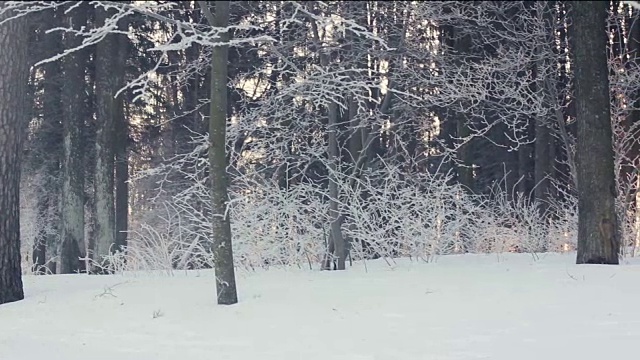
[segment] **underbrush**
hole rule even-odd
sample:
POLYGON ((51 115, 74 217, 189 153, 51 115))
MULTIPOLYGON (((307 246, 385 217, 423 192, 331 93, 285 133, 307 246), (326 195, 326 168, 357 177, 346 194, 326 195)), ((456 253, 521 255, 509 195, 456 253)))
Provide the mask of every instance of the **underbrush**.
MULTIPOLYGON (((542 214, 540 204, 521 195, 510 196, 498 189, 489 196, 472 195, 457 185, 449 185, 448 179, 428 176, 409 182, 387 176, 385 182, 359 181, 357 187, 342 187, 341 213, 345 215, 341 230, 349 245, 349 261, 381 258, 391 265, 394 258, 403 257, 428 262, 447 254, 521 252, 530 254, 535 260, 541 252, 566 252, 575 250, 577 235, 577 209, 575 199, 544 208, 548 210, 542 214)), ((232 223, 234 258, 237 267, 248 270, 278 266, 293 266, 318 270, 327 250, 330 218, 325 194, 312 185, 301 184, 282 189, 275 183, 254 183, 249 191, 233 191, 229 209, 232 223)), ((210 211, 208 197, 203 194, 182 195, 162 202, 140 222, 132 224, 128 246, 105 259, 109 272, 142 271, 159 271, 171 275, 177 270, 212 268, 214 260, 208 246, 214 235, 210 226, 210 211)))

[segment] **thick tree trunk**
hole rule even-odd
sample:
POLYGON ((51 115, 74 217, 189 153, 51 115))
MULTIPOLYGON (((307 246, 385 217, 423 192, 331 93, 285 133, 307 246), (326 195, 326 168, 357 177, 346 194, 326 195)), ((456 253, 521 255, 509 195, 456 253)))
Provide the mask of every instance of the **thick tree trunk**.
POLYGON ((577 142, 577 170, 579 210, 578 247, 577 263, 617 264, 620 249, 615 204, 616 193, 614 171, 614 158, 610 112, 609 88, 606 45, 607 39, 605 31, 608 6, 608 2, 592 1, 572 2, 572 13, 571 43, 574 50, 575 80, 578 131, 577 142))
MULTIPOLYGON (((60 273, 67 274, 81 271, 83 267, 80 258, 85 256, 86 250, 84 235, 85 225, 84 200, 84 165, 85 138, 84 134, 85 118, 88 114, 85 99, 85 69, 88 54, 86 50, 81 50, 69 55, 63 60, 65 77, 62 93, 63 99, 63 154, 62 172, 61 229, 60 273)), ((80 8, 72 11, 65 19, 66 25, 78 29, 86 24, 86 8, 80 8)), ((81 39, 68 35, 65 42, 65 48, 76 47, 81 43, 81 39)))
MULTIPOLYGON (((238 303, 232 246, 232 237, 229 212, 227 211, 228 197, 228 182, 226 168, 226 131, 228 92, 227 84, 228 78, 228 45, 222 45, 212 48, 211 81, 211 98, 209 136, 210 145, 209 154, 213 209, 212 228, 214 237, 212 247, 214 257, 216 280, 217 300, 219 305, 229 305, 238 303)), ((210 24, 214 27, 227 27, 229 23, 230 10, 228 1, 215 1, 215 15, 211 14, 208 2, 201 1, 199 3, 205 13, 210 24)), ((231 35, 226 32, 221 34, 220 42, 225 43, 229 41, 231 35)))
MULTIPOLYGON (((114 178, 114 151, 115 103, 114 98, 116 87, 114 76, 114 56, 116 35, 109 34, 97 46, 95 63, 96 67, 96 120, 97 124, 96 157, 94 172, 94 191, 96 211, 95 228, 95 242, 92 254, 94 262, 101 263, 104 257, 109 254, 115 242, 114 178)), ((99 25, 103 24, 108 14, 102 9, 96 9, 96 20, 99 25)))
MULTIPOLYGON (((27 18, 22 17, 0 25, 0 185, 0 304, 21 300, 24 296, 21 275, 19 192, 20 185, 22 144, 26 127, 25 110, 25 101, 27 92, 28 70, 27 47, 27 18)), ((0 22, 13 14, 9 12, 0 16, 0 22)), ((5 6, 4 2, 0 2, 0 8, 5 6)))

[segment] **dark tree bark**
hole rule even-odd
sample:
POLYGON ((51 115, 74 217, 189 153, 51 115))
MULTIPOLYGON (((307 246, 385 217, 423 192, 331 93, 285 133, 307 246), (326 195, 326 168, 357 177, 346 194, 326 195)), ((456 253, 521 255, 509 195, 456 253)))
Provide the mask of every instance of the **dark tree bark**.
MULTIPOLYGON (((0 25, 0 185, 0 304, 21 300, 24 298, 23 286, 21 276, 19 189, 20 185, 22 144, 26 127, 25 110, 25 100, 27 96, 28 69, 27 48, 27 18, 21 17, 0 25)), ((13 14, 9 12, 0 16, 0 22, 13 14)), ((5 7, 4 3, 0 1, 0 8, 5 7)))
MULTIPOLYGON (((533 189, 534 169, 534 164, 533 157, 534 149, 533 144, 521 144, 518 151, 518 186, 517 191, 523 196, 528 199, 530 199, 531 191, 533 189)), ((525 136, 529 142, 533 140, 533 136, 535 132, 535 119, 529 119, 527 126, 527 133, 525 136)))
MULTIPOLYGON (((549 204, 548 202, 551 185, 551 179, 553 175, 553 164, 552 149, 556 146, 551 131, 553 120, 551 116, 546 116, 538 115, 535 120, 534 166, 534 199, 538 201, 541 216, 546 216, 549 204)), ((548 65, 544 60, 538 60, 534 67, 536 91, 541 91, 544 95, 547 103, 552 104, 557 100, 551 98, 545 82, 550 79, 545 78, 550 75, 545 71, 548 65)), ((546 35, 547 43, 551 44, 554 36, 553 31, 553 12, 551 11, 549 1, 536 7, 538 17, 544 19, 544 32, 546 35)), ((547 50, 546 44, 540 44, 536 50, 539 55, 547 50)))
POLYGON ((577 264, 617 264, 620 249, 615 204, 616 192, 614 172, 614 155, 612 141, 607 55, 606 21, 609 2, 592 1, 572 2, 572 24, 570 41, 573 49, 575 69, 575 95, 577 115, 577 169, 579 212, 578 249, 577 264))
MULTIPOLYGON (((458 30, 453 26, 443 26, 442 30, 444 43, 452 48, 454 52, 456 64, 462 66, 463 57, 473 55, 473 42, 470 34, 465 34, 458 30)), ((472 167, 473 163, 472 158, 472 149, 470 140, 460 146, 456 154, 458 162, 456 164, 457 182, 473 192, 475 187, 472 167)), ((455 110, 456 105, 453 109, 449 109, 445 118, 445 122, 450 123, 448 126, 449 133, 445 135, 449 137, 466 138, 471 134, 469 126, 470 119, 464 112, 455 110)), ((456 140, 449 140, 450 146, 454 144, 456 140)))
MULTIPOLYGON (((228 182, 226 168, 226 132, 227 110, 228 45, 223 45, 212 48, 211 81, 211 96, 209 137, 210 143, 209 154, 212 191, 213 211, 212 226, 214 237, 212 247, 214 256, 216 280, 217 300, 219 305, 229 305, 237 303, 237 295, 232 245, 232 237, 229 214, 227 210, 228 198, 228 182)), ((228 1, 215 1, 215 15, 210 12, 208 2, 200 1, 199 3, 212 27, 227 27, 229 23, 230 7, 228 1)), ((227 31, 221 34, 220 42, 225 43, 229 41, 230 35, 227 31)))
MULTIPOLYGON (((84 135, 85 119, 88 114, 85 94, 86 88, 85 73, 88 56, 87 50, 79 50, 65 57, 63 61, 65 80, 62 91, 63 107, 63 147, 61 213, 61 232, 60 273, 65 274, 79 272, 83 267, 80 258, 85 256, 86 250, 84 235, 85 223, 84 202, 85 198, 84 189, 85 184, 84 167, 85 136, 84 135)), ((87 24, 86 8, 82 7, 72 11, 65 19, 66 25, 77 29, 87 24)), ((69 34, 65 39, 65 47, 69 48, 81 45, 81 39, 69 34)))
POLYGON ((554 144, 547 120, 541 117, 537 117, 535 128, 535 166, 534 173, 535 179, 534 198, 539 202, 541 215, 547 212, 549 195, 550 183, 553 170, 551 160, 551 148, 554 144))

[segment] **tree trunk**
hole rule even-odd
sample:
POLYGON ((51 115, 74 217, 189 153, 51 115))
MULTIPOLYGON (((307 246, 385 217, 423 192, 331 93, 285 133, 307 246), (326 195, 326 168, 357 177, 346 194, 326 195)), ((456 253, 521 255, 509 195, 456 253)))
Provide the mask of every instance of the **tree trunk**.
MULTIPOLYGON (((455 111, 456 133, 456 137, 465 142, 459 148, 456 154, 459 162, 456 165, 457 179, 459 184, 469 191, 474 192, 474 187, 470 141, 468 138, 471 134, 469 126, 469 118, 463 111, 455 111)), ((453 48, 458 54, 467 55, 472 54, 472 38, 468 35, 461 36, 456 33, 456 29, 452 28, 451 35, 453 39, 453 48)), ((461 60, 456 60, 458 66, 461 66, 461 60)))
MULTIPOLYGON (((35 162, 35 167, 38 181, 36 181, 37 203, 36 236, 34 240, 33 271, 39 273, 44 272, 56 273, 56 264, 59 263, 58 254, 60 242, 59 231, 59 206, 60 186, 58 182, 60 175, 62 133, 61 120, 61 71, 59 62, 49 62, 39 68, 42 75, 42 94, 39 101, 42 105, 42 123, 33 134, 34 148, 31 157, 35 162)), ((39 30, 43 33, 39 39, 37 47, 44 49, 41 54, 42 58, 47 58, 60 52, 62 48, 62 38, 60 33, 53 33, 45 34, 44 29, 60 27, 60 11, 50 9, 39 14, 39 30)))
POLYGON ((534 198, 539 202, 541 214, 545 214, 548 207, 548 194, 550 186, 550 178, 552 175, 552 168, 550 152, 551 148, 554 144, 548 125, 548 121, 540 116, 536 118, 535 135, 535 183, 534 198))
MULTIPOLYGON (((327 152, 329 191, 330 246, 326 257, 323 261, 323 269, 330 270, 330 266, 333 260, 337 260, 336 265, 336 270, 344 270, 346 267, 346 244, 341 230, 343 218, 340 214, 339 204, 338 200, 339 196, 339 189, 336 177, 338 169, 339 156, 338 141, 339 115, 337 103, 332 102, 327 107, 328 120, 327 125, 328 141, 327 152), (333 255, 334 259, 330 259, 333 255)), ((318 27, 315 20, 311 20, 311 26, 315 45, 319 52, 321 66, 325 68, 329 66, 330 58, 322 49, 318 27)), ((354 168, 358 168, 357 162, 354 168)))
POLYGON ((586 1, 572 3, 572 24, 570 41, 574 50, 575 78, 575 94, 577 109, 577 169, 579 212, 578 247, 577 264, 617 264, 620 249, 615 204, 616 192, 614 170, 614 155, 612 143, 612 132, 610 115, 609 83, 608 78, 606 25, 608 2, 586 1))
MULTIPOLYGON (((27 19, 23 16, 0 25, 0 185, 0 304, 21 300, 24 298, 23 287, 21 276, 20 232, 20 218, 19 193, 20 185, 22 144, 26 127, 25 109, 25 101, 27 93, 28 71, 27 46, 27 19)), ((4 21, 7 17, 12 16, 12 11, 0 16, 0 21, 4 21)), ((5 6, 5 2, 0 2, 0 9, 5 6)))
MULTIPOLYGON (((63 101, 63 154, 62 171, 61 230, 60 273, 67 274, 81 271, 83 267, 80 258, 85 256, 86 250, 84 234, 85 229, 84 194, 84 165, 85 138, 84 134, 85 118, 88 114, 85 99, 85 70, 88 54, 86 50, 80 50, 69 55, 63 60, 65 79, 62 91, 63 101)), ((66 26, 78 29, 86 24, 86 7, 74 10, 66 16, 66 26)), ((77 47, 82 40, 69 34, 65 40, 65 48, 77 47)))
POLYGON ((339 191, 338 184, 336 180, 337 170, 337 164, 339 160, 338 149, 338 109, 336 104, 332 102, 329 106, 328 139, 329 185, 329 200, 330 204, 329 215, 331 220, 330 229, 330 238, 334 245, 334 255, 337 261, 336 270, 345 270, 346 266, 346 248, 344 239, 341 228, 342 224, 339 208, 339 201, 338 203, 339 191))
MULTIPOLYGON (((443 135, 451 148, 457 141, 453 138, 466 139, 459 147, 456 152, 457 161, 455 166, 457 177, 457 182, 469 191, 473 192, 475 186, 474 181, 471 141, 468 137, 472 134, 469 127, 470 117, 462 111, 455 109, 461 107, 461 104, 456 104, 446 111, 445 121, 447 130, 443 135)), ((456 26, 450 25, 441 27, 443 42, 452 49, 455 63, 457 67, 462 67, 463 63, 462 57, 472 55, 473 53, 473 43, 470 34, 463 34, 456 26)), ((447 9, 448 13, 452 9, 447 9)))
MULTIPOLYGON (((533 158, 533 148, 532 144, 520 144, 518 152, 518 187, 517 191, 528 200, 530 199, 531 191, 533 187, 532 183, 533 181, 534 166, 532 156, 533 158)), ((535 127, 535 119, 530 119, 527 125, 527 141, 533 136, 535 127)))
MULTIPOLYGON (((209 135, 210 146, 209 150, 210 172, 212 189, 213 215, 212 221, 213 239, 212 249, 214 257, 216 280, 217 300, 219 305, 228 305, 237 303, 237 295, 232 245, 232 237, 229 214, 227 208, 229 198, 228 193, 228 182, 226 168, 226 131, 228 91, 227 85, 228 77, 228 45, 220 45, 212 48, 211 79, 211 97, 209 135)), ((215 1, 215 15, 211 14, 208 2, 199 2, 211 26, 223 28, 228 26, 230 13, 229 2, 225 1, 215 1)), ((227 31, 220 35, 220 43, 228 43, 230 35, 227 31)))
MULTIPOLYGON (((94 175, 94 191, 96 211, 95 228, 95 242, 92 254, 92 258, 98 265, 103 261, 103 257, 109 254, 115 242, 114 178, 114 151, 115 103, 114 99, 115 91, 114 67, 115 35, 109 34, 97 45, 95 62, 96 66, 96 120, 97 124, 96 147, 96 157, 94 175)), ((96 9, 96 20, 99 26, 103 25, 108 14, 102 9, 96 9)))
MULTIPOLYGON (((115 201, 116 249, 121 249, 127 245, 128 216, 129 208, 129 191, 128 187, 129 171, 128 153, 129 131, 129 124, 125 113, 124 98, 125 95, 123 91, 116 99, 115 109, 116 123, 115 142, 116 147, 115 152, 115 201)), ((128 56, 128 37, 125 35, 117 35, 117 57, 115 73, 118 90, 126 85, 126 63, 128 56)))
POLYGON ((124 115, 118 118, 123 122, 118 127, 118 133, 117 146, 115 158, 115 184, 116 188, 115 203, 116 241, 116 248, 121 249, 127 246, 128 214, 129 210, 129 192, 128 183, 129 177, 128 144, 128 124, 124 115))
MULTIPOLYGON (((534 199, 539 203, 540 216, 546 216, 549 205, 548 201, 551 181, 553 170, 551 151, 555 146, 550 127, 553 123, 551 116, 537 115, 535 121, 534 164, 534 199)), ((544 60, 538 60, 534 67, 536 90, 542 94, 549 106, 557 101, 555 98, 551 98, 550 94, 545 84, 547 76, 551 76, 546 69, 548 65, 544 60)), ((553 14, 549 8, 548 2, 536 3, 536 14, 543 25, 543 30, 550 44, 554 36, 552 31, 553 18, 553 14)), ((547 51, 552 51, 545 45, 540 45, 536 50, 537 55, 541 55, 547 51)))

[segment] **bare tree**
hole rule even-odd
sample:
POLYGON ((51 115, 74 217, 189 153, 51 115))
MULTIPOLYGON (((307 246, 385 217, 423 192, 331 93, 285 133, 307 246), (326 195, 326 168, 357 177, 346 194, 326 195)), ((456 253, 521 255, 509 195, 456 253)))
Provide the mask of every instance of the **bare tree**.
POLYGON ((21 169, 21 156, 24 133, 26 127, 25 110, 26 86, 28 82, 27 37, 27 21, 24 17, 10 21, 6 21, 13 13, 5 11, 5 3, 0 3, 0 62, 0 216, 0 304, 21 300, 24 296, 21 275, 19 193, 21 169))

